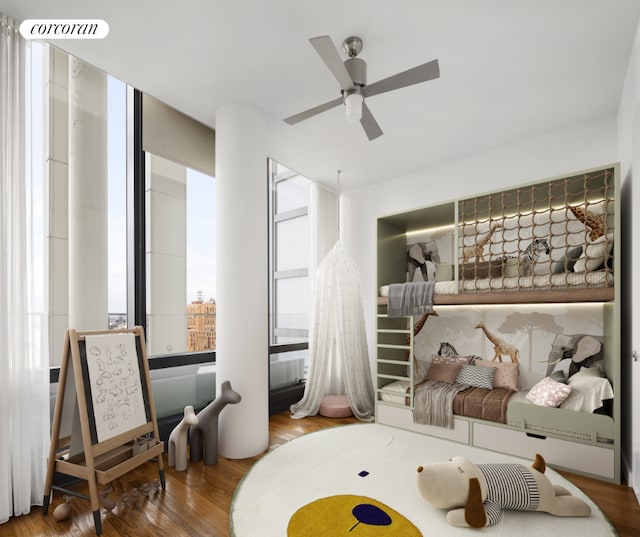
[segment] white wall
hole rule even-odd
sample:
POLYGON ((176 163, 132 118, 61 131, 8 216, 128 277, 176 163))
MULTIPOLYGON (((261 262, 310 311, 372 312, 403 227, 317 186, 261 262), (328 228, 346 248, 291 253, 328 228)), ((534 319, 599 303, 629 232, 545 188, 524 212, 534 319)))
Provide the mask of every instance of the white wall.
POLYGON ((187 339, 186 334, 186 308, 187 300, 186 281, 187 259, 186 245, 187 239, 186 194, 186 167, 158 156, 147 153, 145 194, 146 198, 146 238, 145 242, 147 274, 147 334, 149 355, 159 355, 185 352, 187 339))
MULTIPOLYGON (((636 210, 640 205, 640 189, 637 184, 640 173, 640 24, 632 49, 618 114, 619 157, 621 166, 623 201, 623 227, 628 234, 624 244, 631 249, 631 255, 624 258, 628 277, 625 282, 631 289, 631 300, 623 312, 624 326, 629 335, 627 345, 623 347, 622 359, 631 380, 627 386, 630 395, 640 390, 640 361, 634 362, 630 355, 632 349, 640 354, 640 310, 635 306, 640 303, 640 287, 634 284, 631 275, 640 268, 640 248, 630 248, 636 245, 640 236, 640 216, 636 210), (632 184, 632 175, 636 175, 635 188, 632 184)), ((623 464, 629 476, 629 484, 634 487, 636 494, 640 499, 640 397, 630 397, 630 412, 625 423, 627 429, 623 444, 624 455, 623 464)))

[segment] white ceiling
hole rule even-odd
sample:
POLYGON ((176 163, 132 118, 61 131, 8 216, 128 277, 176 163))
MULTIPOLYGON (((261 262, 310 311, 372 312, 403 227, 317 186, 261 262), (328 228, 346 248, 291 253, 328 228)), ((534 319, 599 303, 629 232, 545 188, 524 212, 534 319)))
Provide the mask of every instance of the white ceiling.
POLYGON ((216 109, 225 104, 244 103, 262 110, 268 121, 270 156, 314 179, 336 187, 336 169, 342 169, 341 188, 345 191, 510 143, 616 114, 629 54, 640 15, 639 0, 481 0, 327 0, 313 2, 297 0, 71 0, 0 0, 0 11, 19 20, 34 18, 95 18, 107 20, 111 31, 105 40, 58 40, 54 44, 214 128, 216 109), (307 40, 318 35, 330 35, 337 47, 350 35, 359 35, 365 43, 361 58, 367 61, 369 83, 437 58, 440 65, 441 79, 373 97, 366 101, 385 134, 369 143, 360 126, 346 121, 342 106, 291 127, 281 119, 339 96, 338 84, 307 40))

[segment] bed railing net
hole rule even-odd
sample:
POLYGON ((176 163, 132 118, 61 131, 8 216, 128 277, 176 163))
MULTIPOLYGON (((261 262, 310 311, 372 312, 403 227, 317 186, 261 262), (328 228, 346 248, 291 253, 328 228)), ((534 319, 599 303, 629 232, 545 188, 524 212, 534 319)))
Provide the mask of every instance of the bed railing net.
POLYGON ((496 290, 567 289, 594 287, 605 287, 613 285, 614 231, 614 169, 606 169, 596 172, 523 187, 459 202, 458 246, 459 256, 458 276, 462 292, 480 292, 496 290))

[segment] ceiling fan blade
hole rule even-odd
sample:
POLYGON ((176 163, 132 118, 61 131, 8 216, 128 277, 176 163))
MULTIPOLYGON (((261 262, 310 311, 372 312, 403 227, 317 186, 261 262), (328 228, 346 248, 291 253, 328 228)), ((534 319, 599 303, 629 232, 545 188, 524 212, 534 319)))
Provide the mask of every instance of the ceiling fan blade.
POLYGON ((319 36, 309 40, 312 45, 330 70, 339 83, 342 91, 353 87, 353 82, 336 49, 329 36, 319 36))
POLYGON ((408 86, 438 78, 440 76, 438 60, 433 60, 429 62, 373 83, 363 88, 363 96, 368 97, 408 86))
POLYGON ((293 125, 299 122, 319 114, 343 103, 343 99, 344 98, 340 97, 307 110, 284 119, 285 122, 291 125, 293 125))
POLYGON ((360 122, 370 142, 383 134, 383 132, 367 106, 364 102, 362 105, 362 116, 360 122))

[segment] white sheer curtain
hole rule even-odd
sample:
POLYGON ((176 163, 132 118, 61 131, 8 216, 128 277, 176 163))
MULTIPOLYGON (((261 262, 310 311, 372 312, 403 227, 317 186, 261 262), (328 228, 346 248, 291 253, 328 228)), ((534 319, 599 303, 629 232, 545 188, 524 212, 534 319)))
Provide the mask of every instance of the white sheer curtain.
POLYGON ((0 286, 0 366, 2 385, 0 392, 0 523, 12 516, 29 513, 32 505, 42 505, 44 480, 49 443, 48 362, 43 344, 46 330, 42 315, 34 315, 34 306, 43 302, 43 287, 31 285, 42 276, 42 271, 33 269, 43 262, 37 251, 36 230, 32 223, 42 214, 31 201, 36 194, 32 180, 30 147, 34 134, 31 129, 30 70, 30 48, 20 35, 16 21, 0 14, 0 286))
POLYGON ((339 223, 338 212, 339 199, 336 193, 317 183, 311 181, 309 191, 309 241, 310 245, 309 254, 309 281, 314 282, 317 268, 326 255, 330 252, 339 237, 338 232, 339 223))

